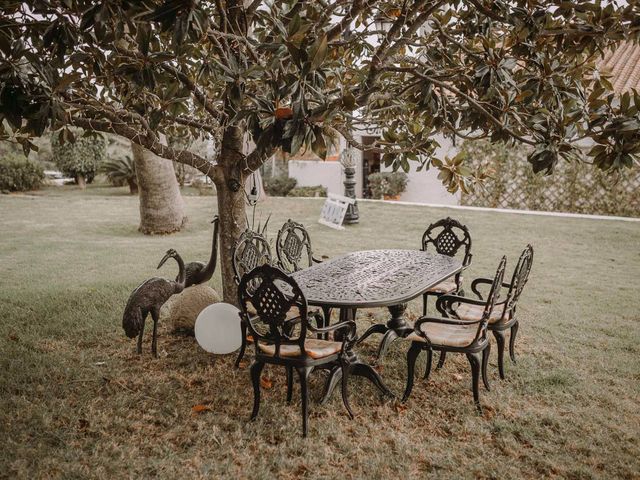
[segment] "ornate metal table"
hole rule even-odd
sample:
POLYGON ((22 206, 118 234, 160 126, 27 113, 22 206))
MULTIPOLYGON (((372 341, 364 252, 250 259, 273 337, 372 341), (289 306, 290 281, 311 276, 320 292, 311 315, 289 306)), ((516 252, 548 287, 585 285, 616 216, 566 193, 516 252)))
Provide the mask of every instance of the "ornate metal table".
MULTIPOLYGON (((318 306, 323 309, 327 322, 332 308, 340 308, 340 321, 355 318, 355 312, 359 308, 388 307, 392 317, 384 324, 373 325, 358 339, 359 343, 373 333, 385 334, 378 349, 378 358, 383 354, 394 339, 408 335, 414 328, 403 318, 408 301, 414 299, 442 281, 462 270, 462 264, 454 258, 425 251, 388 249, 353 252, 291 274, 304 293, 309 305, 318 306)), ((325 388, 324 403, 340 378, 340 368, 334 368, 325 388)), ((377 384, 380 379, 364 374, 377 384)))

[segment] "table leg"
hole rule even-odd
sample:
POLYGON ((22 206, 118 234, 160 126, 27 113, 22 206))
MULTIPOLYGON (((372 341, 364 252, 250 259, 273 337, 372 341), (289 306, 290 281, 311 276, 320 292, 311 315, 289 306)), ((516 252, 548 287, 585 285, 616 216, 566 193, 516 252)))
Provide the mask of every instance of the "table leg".
POLYGON ((386 324, 377 324, 373 325, 358 339, 358 343, 360 343, 369 336, 375 333, 385 334, 384 335, 378 348, 376 359, 378 360, 382 358, 386 352, 390 344, 397 338, 404 338, 412 332, 413 328, 405 319, 404 314, 408 305, 406 303, 388 307, 391 317, 386 324))
MULTIPOLYGON (((354 352, 349 361, 349 376, 361 376, 366 378, 374 384, 383 395, 393 397, 394 395, 383 382, 380 376, 371 365, 362 362, 354 352)), ((336 365, 331 368, 324 388, 323 395, 320 401, 320 405, 325 405, 342 378, 342 373, 340 365, 336 365)))

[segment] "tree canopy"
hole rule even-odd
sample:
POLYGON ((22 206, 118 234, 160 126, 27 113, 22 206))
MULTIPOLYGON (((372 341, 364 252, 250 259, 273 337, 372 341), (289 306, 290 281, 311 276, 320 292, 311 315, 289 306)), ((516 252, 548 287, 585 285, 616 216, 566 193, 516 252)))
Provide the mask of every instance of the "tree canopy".
POLYGON ((436 135, 526 143, 535 147, 528 159, 536 171, 551 171, 559 158, 571 158, 578 140, 591 137, 596 143, 591 152, 597 166, 604 169, 629 167, 640 150, 639 117, 640 97, 636 91, 617 98, 596 67, 603 50, 624 39, 640 39, 640 9, 635 1, 623 6, 597 1, 498 0, 286 1, 106 0, 99 2, 79 0, 5 2, 0 22, 0 114, 3 137, 21 142, 27 152, 32 147, 28 137, 41 134, 48 127, 74 126, 120 134, 163 157, 187 163, 210 175, 215 161, 161 144, 159 133, 214 137, 220 145, 227 127, 246 129, 256 148, 242 154, 236 168, 246 173, 254 170, 279 147, 291 153, 307 146, 323 158, 330 138, 341 133, 353 147, 379 149, 386 164, 408 170, 412 161, 442 169, 444 182, 453 189, 464 185, 471 173, 462 162, 435 158, 436 135), (370 147, 358 144, 353 128, 376 124, 382 131, 382 141, 370 147))

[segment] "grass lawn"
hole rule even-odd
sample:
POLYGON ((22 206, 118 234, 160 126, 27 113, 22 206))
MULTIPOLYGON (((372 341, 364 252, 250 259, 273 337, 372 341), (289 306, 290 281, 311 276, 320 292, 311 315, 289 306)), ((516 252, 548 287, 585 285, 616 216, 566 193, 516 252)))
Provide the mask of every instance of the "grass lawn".
MULTIPOLYGON (((433 373, 428 383, 418 379, 407 405, 382 400, 366 380, 354 379, 349 387, 356 419, 349 420, 337 394, 325 408, 311 403, 310 437, 302 440, 299 404, 285 405, 286 381, 282 369, 264 369, 273 386, 263 392, 260 415, 254 423, 247 423, 253 401, 248 369, 233 370, 234 355, 215 357, 200 350, 193 337, 172 335, 165 321, 159 332, 160 359, 151 358, 149 334, 141 357, 135 354, 135 341, 125 338, 120 319, 129 294, 141 281, 156 274, 155 267, 166 249, 174 247, 188 260, 207 260, 210 244, 210 220, 215 210, 215 197, 186 197, 190 222, 183 232, 170 236, 145 237, 137 233, 138 201, 120 189, 90 188, 86 194, 66 187, 24 196, 0 195, 0 478, 228 477, 233 478, 403 478, 408 476, 485 477, 640 478, 640 316, 637 299, 640 276, 640 223, 462 211, 376 203, 360 204, 361 223, 339 233, 316 223, 322 200, 269 199, 259 207, 263 221, 271 212, 270 239, 289 216, 308 225, 316 254, 333 256, 358 249, 417 247, 426 224, 449 214, 469 225, 473 238, 474 263, 464 277, 491 276, 502 254, 509 255, 508 275, 527 242, 535 246, 535 259, 530 281, 521 299, 517 366, 507 361, 507 380, 499 381, 494 347, 490 369, 493 391, 480 390, 485 416, 476 415, 470 390, 470 373, 466 357, 451 354, 444 369, 433 373), (208 410, 193 414, 194 405, 206 405, 208 410)), ((379 370, 390 388, 400 396, 405 385, 407 343, 395 341, 379 370)), ((385 318, 385 310, 358 312, 359 331, 385 318)), ((372 337, 359 347, 362 357, 371 359, 379 337, 372 337)), ((316 374, 311 386, 316 398, 321 393, 323 374, 316 374)), ((408 315, 414 319, 421 306, 415 300, 408 315)), ((175 275, 175 263, 161 271, 167 276, 175 275)), ((211 286, 218 288, 221 280, 216 275, 211 286)), ((418 370, 424 369, 424 354, 419 360, 418 370)))

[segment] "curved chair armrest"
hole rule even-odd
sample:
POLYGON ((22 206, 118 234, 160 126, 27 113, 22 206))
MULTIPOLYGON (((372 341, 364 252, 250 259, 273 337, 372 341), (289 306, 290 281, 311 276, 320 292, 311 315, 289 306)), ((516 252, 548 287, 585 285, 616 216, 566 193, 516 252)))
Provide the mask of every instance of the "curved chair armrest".
POLYGON ((482 300, 475 300, 475 299, 462 296, 449 294, 445 294, 437 298, 436 303, 436 308, 444 317, 449 317, 449 315, 456 316, 455 310, 453 309, 453 305, 463 303, 475 305, 484 305, 487 303, 482 300))
MULTIPOLYGON (((478 285, 492 285, 494 279, 484 278, 480 277, 473 280, 471 284, 471 289, 476 295, 479 299, 483 299, 482 295, 478 289, 478 285)), ((510 288, 511 284, 507 282, 503 282, 502 285, 503 288, 510 288)))
POLYGON ((347 337, 355 336, 356 330, 356 324, 353 320, 349 320, 341 322, 325 327, 315 327, 309 323, 307 328, 314 333, 328 333, 336 331, 343 329, 348 328, 349 331, 347 337))
POLYGON ((414 328, 417 332, 423 324, 428 323, 436 323, 454 325, 471 325, 478 324, 482 322, 482 320, 467 321, 458 319, 441 318, 433 317, 420 317, 415 323, 414 328))

